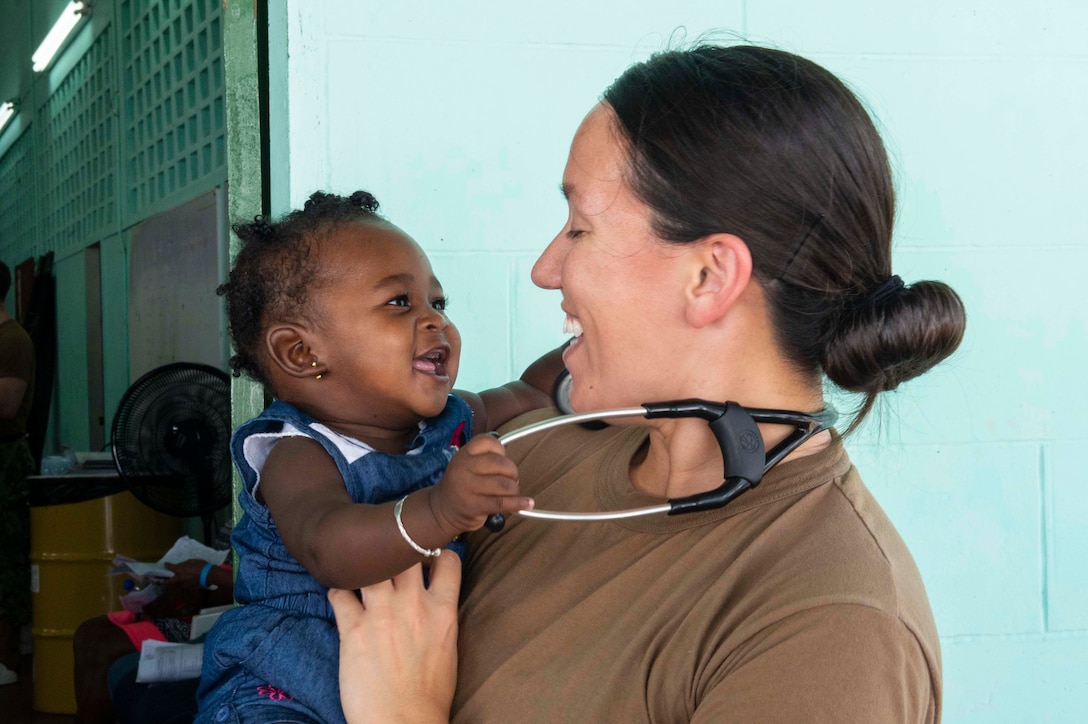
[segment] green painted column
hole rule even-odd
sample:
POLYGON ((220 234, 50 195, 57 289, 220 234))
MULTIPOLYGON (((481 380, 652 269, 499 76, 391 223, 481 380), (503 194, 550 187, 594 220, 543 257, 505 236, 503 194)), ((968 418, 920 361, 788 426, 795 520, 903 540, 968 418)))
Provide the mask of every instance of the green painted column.
MULTIPOLYGON (((225 0, 223 12, 223 42, 227 139, 228 215, 229 219, 250 218, 264 209, 265 190, 262 119, 260 75, 266 71, 259 63, 259 6, 263 6, 263 0, 225 0)), ((232 379, 232 418, 235 427, 259 413, 265 407, 264 388, 246 377, 232 379)), ((232 233, 230 239, 230 259, 237 253, 239 241, 232 233)), ((241 482, 235 473, 235 498, 241 482)), ((236 523, 241 513, 235 503, 234 518, 236 523)))

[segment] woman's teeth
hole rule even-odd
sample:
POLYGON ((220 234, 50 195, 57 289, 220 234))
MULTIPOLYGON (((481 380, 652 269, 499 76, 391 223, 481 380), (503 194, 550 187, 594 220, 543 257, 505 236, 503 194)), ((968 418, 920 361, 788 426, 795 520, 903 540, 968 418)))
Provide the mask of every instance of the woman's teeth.
POLYGON ((583 329, 581 323, 575 318, 569 315, 567 315, 564 321, 563 328, 563 334, 570 334, 576 337, 580 337, 583 333, 583 329))

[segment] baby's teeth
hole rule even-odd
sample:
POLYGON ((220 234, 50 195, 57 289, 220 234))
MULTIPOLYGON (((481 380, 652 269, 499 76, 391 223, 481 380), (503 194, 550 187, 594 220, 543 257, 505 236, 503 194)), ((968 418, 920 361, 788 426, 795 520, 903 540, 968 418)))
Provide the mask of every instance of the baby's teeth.
POLYGON ((576 336, 580 336, 584 333, 582 327, 579 321, 568 315, 564 320, 563 329, 563 334, 570 334, 576 336))

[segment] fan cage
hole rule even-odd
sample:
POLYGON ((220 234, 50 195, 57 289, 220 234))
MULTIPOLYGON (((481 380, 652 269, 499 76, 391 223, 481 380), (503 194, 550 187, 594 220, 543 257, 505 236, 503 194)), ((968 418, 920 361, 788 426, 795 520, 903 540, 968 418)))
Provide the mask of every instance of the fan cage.
POLYGON ((181 517, 197 516, 208 517, 231 501, 231 467, 229 444, 231 429, 230 382, 227 373, 212 366, 196 363, 178 362, 157 368, 140 377, 123 395, 114 419, 111 439, 115 463, 123 480, 139 500, 157 511, 181 517))

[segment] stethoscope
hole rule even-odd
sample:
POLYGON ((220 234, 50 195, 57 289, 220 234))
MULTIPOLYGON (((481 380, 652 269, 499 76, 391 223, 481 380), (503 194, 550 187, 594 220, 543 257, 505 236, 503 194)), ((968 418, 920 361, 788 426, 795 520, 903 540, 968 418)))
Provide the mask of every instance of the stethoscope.
MULTIPOLYGON (((721 508, 746 491, 756 487, 764 474, 810 438, 832 426, 838 415, 831 407, 815 413, 745 407, 735 402, 716 403, 700 399, 678 400, 643 404, 639 406, 581 413, 567 413, 505 433, 497 438, 505 445, 525 437, 564 425, 594 423, 607 419, 642 417, 646 419, 665 418, 700 418, 706 420, 720 447, 724 461, 724 479, 722 485, 710 491, 668 500, 662 504, 638 508, 596 513, 565 512, 537 509, 517 511, 519 515, 530 518, 571 521, 605 521, 659 514, 673 515, 721 508), (767 451, 758 427, 760 423, 790 426, 794 429, 781 441, 767 451)), ((570 377, 561 375, 556 385, 555 400, 560 411, 569 411, 570 377)), ((505 526, 505 515, 495 514, 484 525, 494 533, 505 526)))

